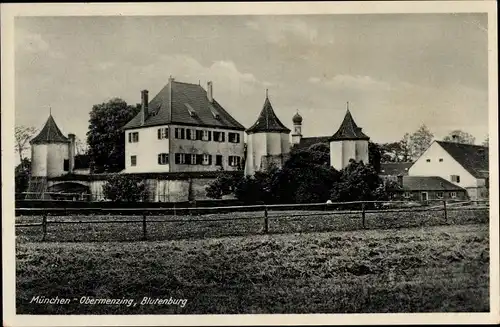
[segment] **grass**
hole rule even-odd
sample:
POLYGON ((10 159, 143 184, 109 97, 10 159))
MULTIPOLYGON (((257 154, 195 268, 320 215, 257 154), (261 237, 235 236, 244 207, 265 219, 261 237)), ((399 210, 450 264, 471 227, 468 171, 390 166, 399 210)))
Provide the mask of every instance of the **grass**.
MULTIPOLYGON (((176 219, 178 222, 156 222, 148 221, 147 226, 147 240, 168 240, 191 239, 262 234, 264 229, 264 223, 263 212, 236 212, 221 214, 210 214, 198 216, 148 216, 147 220, 163 220, 176 219)), ((108 221, 113 220, 124 221, 133 219, 133 223, 102 223, 80 224, 49 224, 45 241, 76 242, 135 241, 142 239, 142 216, 50 216, 49 221, 72 222, 95 220, 108 221)), ((277 212, 269 211, 269 232, 274 234, 287 233, 339 231, 349 231, 362 229, 362 219, 360 213, 342 213, 315 211, 293 211, 277 212)), ((489 209, 465 210, 457 208, 448 210, 446 222, 443 211, 423 211, 366 213, 364 226, 368 229, 378 229, 429 226, 448 224, 458 224, 487 223, 489 219, 489 209)), ((17 227, 16 236, 18 240, 26 242, 42 241, 42 227, 17 227)), ((16 224, 25 223, 40 223, 43 218, 39 216, 21 216, 16 218, 16 224)))
POLYGON ((488 311, 489 241, 487 224, 471 224, 382 230, 343 231, 319 233, 302 233, 152 242, 103 242, 81 243, 29 242, 18 238, 16 246, 16 305, 18 314, 215 314, 254 313, 334 313, 443 312, 488 311), (140 302, 143 297, 187 299, 185 307, 170 305, 80 305, 76 301, 66 305, 29 304, 32 296, 78 298, 85 296, 100 298, 130 298, 140 302))

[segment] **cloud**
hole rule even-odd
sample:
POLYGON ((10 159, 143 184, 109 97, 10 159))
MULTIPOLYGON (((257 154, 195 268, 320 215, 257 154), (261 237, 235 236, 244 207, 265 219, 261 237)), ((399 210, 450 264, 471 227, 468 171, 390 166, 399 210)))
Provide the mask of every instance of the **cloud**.
POLYGON ((47 41, 43 38, 41 34, 19 30, 16 34, 15 46, 17 51, 21 53, 39 55, 44 54, 51 58, 56 59, 61 59, 65 58, 64 53, 54 50, 47 41))
POLYGON ((310 77, 308 80, 309 83, 314 84, 318 84, 321 80, 320 78, 316 77, 310 77))
MULTIPOLYGON (((268 42, 276 44, 286 44, 290 37, 305 41, 312 43, 318 43, 321 41, 318 34, 318 30, 300 19, 283 19, 255 18, 244 23, 250 29, 261 32, 266 38, 268 42)), ((331 43, 330 39, 327 43, 331 43)))
POLYGON ((370 76, 354 75, 350 75, 340 74, 330 78, 309 77, 308 82, 314 84, 320 84, 328 88, 345 89, 353 90, 372 91, 389 91, 393 89, 393 87, 390 83, 380 80, 374 78, 370 76))

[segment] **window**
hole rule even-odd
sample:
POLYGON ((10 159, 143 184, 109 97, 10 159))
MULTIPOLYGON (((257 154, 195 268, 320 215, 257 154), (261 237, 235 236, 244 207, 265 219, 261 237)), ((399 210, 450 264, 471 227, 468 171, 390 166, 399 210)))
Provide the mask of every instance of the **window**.
POLYGON ((458 175, 451 175, 451 181, 456 183, 460 183, 460 176, 458 175))
POLYGON ((157 133, 158 139, 168 139, 168 131, 169 133, 168 127, 166 128, 162 128, 158 129, 157 133))
POLYGON ((136 166, 137 162, 137 157, 136 155, 132 155, 130 158, 131 166, 136 166))
POLYGON ((443 197, 443 192, 438 192, 437 191, 436 196, 438 199, 442 199, 443 197))
POLYGON ((229 156, 229 165, 233 167, 239 166, 240 164, 240 157, 238 156, 229 156))
POLYGON ((211 165, 211 155, 209 154, 203 154, 202 157, 202 164, 205 165, 211 165))
POLYGON ((408 198, 406 199, 411 198, 411 192, 404 192, 403 194, 403 198, 408 198))
POLYGON ((426 162, 431 162, 431 159, 426 159, 426 162))
POLYGON ((129 143, 137 143, 139 140, 139 133, 137 132, 130 132, 129 135, 129 143))
POLYGON ((237 133, 232 133, 230 132, 228 136, 229 142, 234 143, 239 143, 240 141, 240 135, 237 133))
POLYGON ((456 198, 457 197, 457 193, 455 192, 450 192, 450 197, 452 198, 456 198))
POLYGON ((225 133, 221 131, 214 131, 213 134, 214 141, 219 142, 225 142, 225 133))
POLYGON ((158 164, 161 165, 165 165, 169 164, 169 158, 168 153, 160 153, 162 154, 158 154, 158 164))
POLYGON ((197 140, 197 133, 196 133, 197 131, 193 129, 186 129, 186 139, 191 140, 197 140))
POLYGON ((69 171, 69 161, 68 159, 64 159, 63 166, 63 170, 65 171, 69 171))
POLYGON ((218 166, 223 166, 223 156, 221 155, 216 155, 216 161, 215 165, 218 166))
POLYGON ((185 129, 183 128, 175 128, 175 138, 178 139, 185 139, 185 129))
POLYGON ((185 164, 186 162, 186 155, 182 153, 176 153, 174 156, 175 165, 176 164, 185 164))
POLYGON ((190 154, 189 157, 189 164, 194 165, 198 164, 197 163, 197 155, 195 154, 190 154))
POLYGON ((443 158, 439 158, 439 162, 443 162, 443 158))
POLYGON ((202 140, 205 141, 211 141, 211 131, 203 130, 202 133, 202 140))

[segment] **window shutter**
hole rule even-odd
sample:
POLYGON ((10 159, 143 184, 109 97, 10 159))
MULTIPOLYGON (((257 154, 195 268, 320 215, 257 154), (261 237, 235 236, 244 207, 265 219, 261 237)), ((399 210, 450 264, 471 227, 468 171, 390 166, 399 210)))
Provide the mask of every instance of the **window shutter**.
POLYGON ((162 161, 161 163, 161 154, 158 154, 157 159, 159 165, 161 165, 162 161))
POLYGON ((161 139, 162 137, 162 129, 161 128, 157 130, 157 135, 158 139, 161 139))
POLYGON ((179 164, 180 162, 180 155, 179 153, 175 153, 174 157, 175 161, 175 164, 179 164))
POLYGON ((236 143, 239 143, 240 141, 240 134, 236 134, 236 143))
POLYGON ((212 165, 212 155, 209 154, 208 157, 209 161, 208 159, 208 164, 211 165, 212 165))
POLYGON ((129 143, 133 142, 131 141, 132 137, 131 139, 132 133, 129 133, 128 135, 128 139, 129 143))
POLYGON ((191 129, 187 129, 186 132, 186 139, 191 140, 191 131, 192 133, 191 129))
POLYGON ((222 134, 222 142, 225 142, 225 132, 221 132, 222 134))
POLYGON ((211 141, 212 137, 211 139, 212 133, 211 131, 208 131, 208 141, 211 141))

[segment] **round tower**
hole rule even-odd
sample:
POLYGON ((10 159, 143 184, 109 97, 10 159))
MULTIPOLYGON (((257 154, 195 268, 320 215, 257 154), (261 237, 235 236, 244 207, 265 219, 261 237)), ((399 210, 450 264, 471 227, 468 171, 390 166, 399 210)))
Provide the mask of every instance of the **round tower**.
POLYGON ((257 120, 246 132, 248 136, 247 143, 247 157, 245 167, 245 175, 251 175, 258 171, 262 171, 268 169, 272 164, 280 168, 286 159, 290 151, 290 130, 279 120, 274 111, 270 101, 266 89, 266 98, 262 109, 257 120))
POLYGON ((350 160, 353 159, 358 162, 362 161, 363 163, 368 164, 369 162, 369 153, 368 149, 369 137, 362 132, 362 128, 357 126, 349 110, 348 103, 347 106, 347 111, 343 121, 337 132, 330 138, 330 156, 331 166, 337 170, 340 170, 348 166, 350 160))
POLYGON ((55 177, 63 175, 69 172, 70 168, 70 151, 71 143, 69 139, 63 135, 54 120, 51 113, 44 126, 38 135, 30 141, 31 149, 31 177, 55 177))
POLYGON ((294 145, 299 144, 302 137, 301 128, 303 119, 297 110, 297 113, 292 117, 293 127, 294 128, 292 136, 292 145, 294 145))

